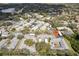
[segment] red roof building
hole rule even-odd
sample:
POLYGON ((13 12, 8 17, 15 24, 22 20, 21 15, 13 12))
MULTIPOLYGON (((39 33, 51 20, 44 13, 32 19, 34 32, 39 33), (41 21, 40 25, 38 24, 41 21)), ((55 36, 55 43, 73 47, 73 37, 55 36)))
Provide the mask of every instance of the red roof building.
POLYGON ((58 30, 53 30, 53 34, 56 38, 60 35, 59 34, 58 30))

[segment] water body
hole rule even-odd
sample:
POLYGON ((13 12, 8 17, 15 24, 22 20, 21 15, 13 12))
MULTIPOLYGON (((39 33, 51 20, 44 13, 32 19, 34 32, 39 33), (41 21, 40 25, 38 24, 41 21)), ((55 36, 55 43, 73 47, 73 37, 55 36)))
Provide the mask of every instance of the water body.
POLYGON ((1 12, 4 13, 14 13, 15 12, 15 8, 9 8, 7 9, 2 9, 1 12))

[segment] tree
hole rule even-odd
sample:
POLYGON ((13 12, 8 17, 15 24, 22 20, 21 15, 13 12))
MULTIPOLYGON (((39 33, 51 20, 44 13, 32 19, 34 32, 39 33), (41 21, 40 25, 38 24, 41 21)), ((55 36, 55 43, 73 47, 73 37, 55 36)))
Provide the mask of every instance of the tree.
POLYGON ((65 53, 66 56, 77 56, 77 53, 76 53, 71 50, 66 50, 65 53))
POLYGON ((6 50, 8 51, 4 50, 0 50, 0 56, 23 56, 21 55, 26 56, 31 54, 29 50, 27 49, 23 49, 19 50, 15 51, 17 50, 6 50))
POLYGON ((25 37, 22 35, 18 35, 17 38, 21 40, 21 39, 25 37))
POLYGON ((46 42, 40 42, 35 44, 36 48, 36 49, 40 55, 47 55, 48 53, 47 52, 49 51, 50 47, 50 45, 45 43, 46 42))
POLYGON ((77 40, 76 39, 74 36, 65 36, 67 35, 63 36, 70 41, 71 46, 74 50, 75 52, 79 53, 79 41, 77 40))
POLYGON ((51 25, 53 25, 51 26, 55 28, 61 26, 62 26, 59 22, 55 20, 56 21, 53 21, 51 25))
POLYGON ((14 25, 10 22, 4 22, 3 21, 2 26, 7 26, 14 25))
POLYGON ((11 39, 15 36, 12 34, 11 34, 7 37, 10 39, 11 39))
POLYGON ((30 33, 29 32, 30 30, 28 26, 27 28, 26 25, 23 30, 20 31, 24 34, 30 33))
POLYGON ((11 31, 15 32, 16 30, 16 28, 12 28, 11 31))
POLYGON ((2 39, 1 35, 2 35, 0 32, 0 42, 2 39))
POLYGON ((29 46, 32 46, 34 43, 32 39, 26 39, 24 43, 29 46))

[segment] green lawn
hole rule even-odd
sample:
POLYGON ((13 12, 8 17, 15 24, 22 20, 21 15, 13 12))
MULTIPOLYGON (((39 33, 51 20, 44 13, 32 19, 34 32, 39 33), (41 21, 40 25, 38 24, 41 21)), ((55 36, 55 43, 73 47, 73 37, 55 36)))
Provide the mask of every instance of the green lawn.
POLYGON ((70 42, 65 38, 64 39, 68 46, 70 50, 73 50, 71 51, 75 52, 71 46, 70 42))

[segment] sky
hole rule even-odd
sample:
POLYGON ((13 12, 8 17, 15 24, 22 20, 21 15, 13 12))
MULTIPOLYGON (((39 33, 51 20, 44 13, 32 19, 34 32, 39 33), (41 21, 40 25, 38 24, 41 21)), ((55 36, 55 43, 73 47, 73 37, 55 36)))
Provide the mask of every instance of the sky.
POLYGON ((0 3, 79 3, 79 0, 0 0, 0 3))

